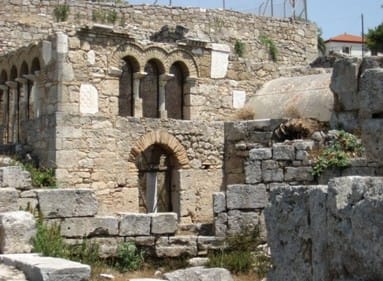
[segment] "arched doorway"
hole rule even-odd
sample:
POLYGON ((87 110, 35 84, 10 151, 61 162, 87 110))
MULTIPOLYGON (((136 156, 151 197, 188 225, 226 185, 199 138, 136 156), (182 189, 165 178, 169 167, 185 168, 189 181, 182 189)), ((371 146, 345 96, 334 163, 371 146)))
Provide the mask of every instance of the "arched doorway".
POLYGON ((169 80, 166 85, 166 107, 168 118, 179 119, 185 119, 184 112, 184 88, 185 80, 188 75, 188 70, 185 64, 179 61, 173 63, 170 69, 170 74, 174 74, 174 78, 169 80))
POLYGON ((177 189, 178 191, 177 185, 175 180, 178 167, 176 160, 170 151, 161 145, 155 144, 149 147, 142 152, 137 159, 138 174, 139 182, 139 192, 140 196, 139 201, 139 207, 141 212, 151 213, 162 212, 177 212, 177 208, 179 199, 177 189))

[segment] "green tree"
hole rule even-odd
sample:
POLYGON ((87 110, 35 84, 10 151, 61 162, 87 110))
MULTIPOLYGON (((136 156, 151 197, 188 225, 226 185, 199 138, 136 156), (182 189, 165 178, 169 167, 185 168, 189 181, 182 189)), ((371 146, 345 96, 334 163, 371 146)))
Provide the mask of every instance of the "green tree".
POLYGON ((366 43, 368 48, 373 52, 383 52, 383 23, 381 23, 381 24, 374 28, 369 30, 366 36, 366 43))
POLYGON ((326 47, 324 39, 322 37, 322 31, 319 27, 318 31, 317 40, 317 45, 318 51, 319 51, 321 55, 325 55, 326 51, 326 47))

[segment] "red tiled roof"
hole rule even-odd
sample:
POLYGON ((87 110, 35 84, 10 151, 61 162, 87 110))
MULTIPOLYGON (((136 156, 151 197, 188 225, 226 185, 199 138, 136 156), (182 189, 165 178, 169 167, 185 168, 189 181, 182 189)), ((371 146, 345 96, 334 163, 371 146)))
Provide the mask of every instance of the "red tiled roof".
POLYGON ((361 36, 353 35, 345 33, 344 34, 336 36, 331 38, 326 41, 325 42, 325 43, 330 42, 339 42, 356 43, 363 43, 363 40, 361 36))

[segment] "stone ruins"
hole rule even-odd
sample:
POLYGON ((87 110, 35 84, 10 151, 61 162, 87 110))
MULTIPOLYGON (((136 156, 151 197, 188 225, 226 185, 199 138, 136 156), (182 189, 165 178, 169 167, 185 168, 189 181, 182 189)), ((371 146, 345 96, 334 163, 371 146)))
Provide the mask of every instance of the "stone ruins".
MULTIPOLYGON (((381 216, 383 205, 381 146, 383 87, 380 82, 383 62, 380 58, 354 59, 338 59, 330 69, 309 66, 317 57, 317 27, 310 22, 262 17, 224 10, 68 1, 70 18, 57 24, 52 17, 58 1, 11 0, 1 1, 0 46, 0 139, 4 153, 14 152, 30 157, 41 167, 54 168, 58 189, 34 189, 29 174, 7 157, 2 157, 0 172, 0 255, 2 263, 18 266, 23 258, 8 255, 31 252, 29 241, 35 232, 33 216, 20 210, 30 208, 39 210, 47 223, 59 223, 65 242, 75 244, 86 238, 99 244, 103 258, 115 255, 119 242, 132 241, 158 257, 205 256, 208 250, 221 247, 225 237, 259 225, 263 238, 270 248, 274 266, 268 280, 380 280, 383 276, 381 266, 383 245, 379 235, 383 230, 381 216), (353 159, 348 168, 327 170, 321 176, 313 176, 313 161, 310 153, 322 147, 328 135, 320 130, 313 131, 306 139, 276 140, 274 131, 290 117, 310 117, 329 122, 332 129, 343 129, 361 134, 367 157, 353 159), (112 11, 116 18, 113 23, 98 22, 100 11, 107 13, 112 11), (278 51, 276 59, 261 39, 266 37, 274 43, 278 51), (253 116, 264 119, 238 120, 248 110, 253 116), (235 49, 239 41, 245 48, 243 53, 235 49)), ((89 274, 89 267, 79 269, 80 279, 89 274)))

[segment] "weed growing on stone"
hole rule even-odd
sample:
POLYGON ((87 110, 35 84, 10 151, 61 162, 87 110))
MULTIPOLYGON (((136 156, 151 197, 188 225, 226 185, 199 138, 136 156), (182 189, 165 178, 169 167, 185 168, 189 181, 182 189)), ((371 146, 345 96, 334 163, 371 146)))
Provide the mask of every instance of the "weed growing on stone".
POLYGON ((234 46, 234 50, 235 52, 239 57, 243 57, 245 52, 245 42, 244 44, 241 40, 237 39, 234 46))
POLYGON ((37 232, 35 237, 33 243, 34 252, 42 253, 44 256, 59 257, 66 258, 68 255, 67 248, 62 237, 60 233, 60 226, 56 223, 49 225, 43 222, 40 217, 37 224, 37 232))
POLYGON ((271 260, 260 247, 263 242, 260 236, 260 230, 258 226, 253 230, 246 230, 239 234, 228 236, 225 241, 225 247, 222 249, 211 251, 208 256, 209 258, 209 267, 223 267, 234 273, 245 273, 253 271, 262 279, 267 273, 271 266, 271 260))
POLYGON ((55 172, 53 168, 38 168, 33 165, 33 164, 29 163, 25 163, 24 165, 23 163, 23 168, 30 173, 32 181, 32 185, 35 187, 56 187, 56 183, 55 172))
POLYGON ((53 11, 56 21, 59 22, 66 21, 68 18, 70 10, 70 8, 68 4, 58 4, 54 9, 54 13, 53 11))
POLYGON ((122 272, 130 271, 134 271, 139 269, 142 267, 144 260, 144 252, 138 249, 134 243, 130 242, 124 242, 118 246, 117 252, 117 256, 116 267, 122 272))
POLYGON ((337 138, 333 142, 330 146, 325 149, 321 151, 315 159, 315 163, 312 174, 318 176, 325 170, 332 167, 343 168, 349 166, 351 162, 351 158, 360 157, 363 153, 364 149, 362 145, 358 139, 353 135, 344 131, 339 131, 337 138))
POLYGON ((267 47, 269 54, 271 58, 274 62, 277 60, 278 52, 278 50, 273 40, 268 37, 264 35, 260 36, 260 42, 266 47, 267 47))

